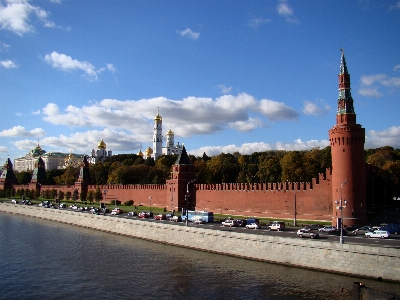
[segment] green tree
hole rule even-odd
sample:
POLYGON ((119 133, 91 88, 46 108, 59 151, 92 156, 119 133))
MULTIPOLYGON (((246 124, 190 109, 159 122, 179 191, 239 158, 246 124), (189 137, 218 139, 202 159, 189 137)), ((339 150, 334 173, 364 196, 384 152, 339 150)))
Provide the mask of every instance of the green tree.
POLYGON ((103 198, 103 196, 101 195, 103 195, 101 190, 100 187, 97 187, 94 193, 94 198, 96 202, 100 202, 103 198))
POLYGON ((18 183, 22 185, 23 184, 29 184, 31 180, 32 176, 32 171, 19 171, 21 172, 16 172, 16 177, 18 181, 18 183))
POLYGON ((212 159, 207 162, 207 167, 209 171, 209 178, 210 182, 219 183, 229 183, 236 182, 237 177, 240 169, 240 167, 238 163, 237 158, 230 154, 221 153, 220 155, 212 157, 212 159))
POLYGON ((303 157, 304 157, 303 152, 297 151, 288 151, 280 161, 282 169, 282 175, 281 180, 284 181, 298 182, 305 181, 305 172, 304 168, 303 157))
POLYGON ((86 200, 90 202, 88 203, 92 203, 94 199, 94 194, 93 190, 89 190, 87 194, 86 200))

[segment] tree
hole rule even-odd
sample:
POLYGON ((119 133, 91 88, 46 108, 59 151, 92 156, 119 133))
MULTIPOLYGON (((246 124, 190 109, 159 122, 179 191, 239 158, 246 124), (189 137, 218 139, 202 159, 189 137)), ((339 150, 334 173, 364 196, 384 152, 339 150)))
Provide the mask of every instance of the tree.
POLYGON ((89 190, 87 194, 86 200, 90 202, 88 203, 92 203, 94 199, 94 194, 93 190, 89 190))
POLYGON ((18 183, 22 185, 23 184, 29 184, 31 180, 32 176, 32 171, 19 171, 21 172, 16 172, 16 177, 18 181, 18 183))
POLYGON ((102 192, 99 187, 97 187, 94 194, 94 198, 96 202, 100 202, 103 198, 102 196, 102 192))
POLYGON ((259 183, 260 182, 266 183, 271 182, 280 182, 281 180, 282 169, 279 157, 278 157, 274 155, 272 156, 264 156, 260 157, 260 161, 258 171, 256 174, 259 183))
POLYGON ((305 181, 305 175, 303 159, 304 156, 302 152, 298 151, 289 151, 291 152, 287 152, 281 160, 282 174, 281 180, 284 181, 298 182, 305 181))
POLYGON ((230 154, 221 153, 220 155, 213 157, 207 162, 207 166, 209 173, 209 178, 210 182, 219 183, 231 183, 236 181, 240 168, 238 163, 237 158, 230 154))

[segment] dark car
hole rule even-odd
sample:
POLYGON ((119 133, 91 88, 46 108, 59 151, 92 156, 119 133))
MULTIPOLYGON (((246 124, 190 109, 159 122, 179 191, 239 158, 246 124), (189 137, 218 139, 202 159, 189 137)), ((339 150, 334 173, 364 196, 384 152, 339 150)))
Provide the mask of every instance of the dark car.
POLYGON ((310 230, 318 230, 324 226, 317 224, 310 224, 312 225, 307 225, 306 228, 310 230))
POLYGON ((245 227, 246 225, 246 221, 241 219, 237 219, 236 221, 235 219, 235 223, 236 223, 238 227, 245 227))

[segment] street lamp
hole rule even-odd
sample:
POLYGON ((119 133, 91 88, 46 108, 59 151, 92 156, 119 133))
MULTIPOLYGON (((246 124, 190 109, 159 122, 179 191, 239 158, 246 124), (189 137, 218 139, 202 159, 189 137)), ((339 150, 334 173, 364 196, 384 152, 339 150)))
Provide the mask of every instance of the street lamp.
POLYGON ((343 203, 345 204, 343 205, 347 205, 347 201, 345 199, 343 202, 342 198, 342 187, 346 184, 348 180, 345 180, 345 181, 341 183, 340 188, 340 201, 335 201, 336 204, 338 204, 340 205, 335 208, 340 209, 341 213, 341 216, 340 221, 341 219, 340 226, 340 244, 344 244, 343 231, 343 208, 347 207, 342 205, 344 204, 343 203))
POLYGON ((187 227, 188 225, 188 216, 189 200, 190 195, 189 190, 189 184, 195 181, 195 179, 192 180, 187 183, 187 189, 185 197, 186 205, 186 214, 185 212, 186 217, 185 222, 187 227))
POLYGON ((149 196, 150 208, 150 215, 152 212, 151 201, 152 197, 153 196, 149 196))

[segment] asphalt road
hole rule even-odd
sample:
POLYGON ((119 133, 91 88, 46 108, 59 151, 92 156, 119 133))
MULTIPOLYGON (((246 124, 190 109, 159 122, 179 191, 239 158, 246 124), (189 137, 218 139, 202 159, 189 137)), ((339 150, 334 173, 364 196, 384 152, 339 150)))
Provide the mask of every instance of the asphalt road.
MULTIPOLYGON (((244 227, 225 227, 218 223, 193 224, 189 221, 188 226, 193 227, 198 227, 213 230, 227 231, 240 232, 250 234, 256 234, 285 237, 290 238, 299 238, 295 232, 302 227, 288 227, 282 231, 275 231, 267 230, 264 226, 260 229, 247 229, 244 227)), ((353 244, 359 244, 400 249, 400 235, 391 235, 388 239, 372 238, 367 238, 363 235, 355 235, 350 233, 344 237, 344 243, 353 244)), ((186 226, 186 222, 172 222, 168 220, 156 220, 151 218, 145 219, 141 219, 137 217, 132 217, 125 214, 112 217, 125 218, 132 218, 146 222, 165 222, 179 226, 186 226)), ((319 232, 319 241, 334 242, 340 243, 340 236, 319 232)))

